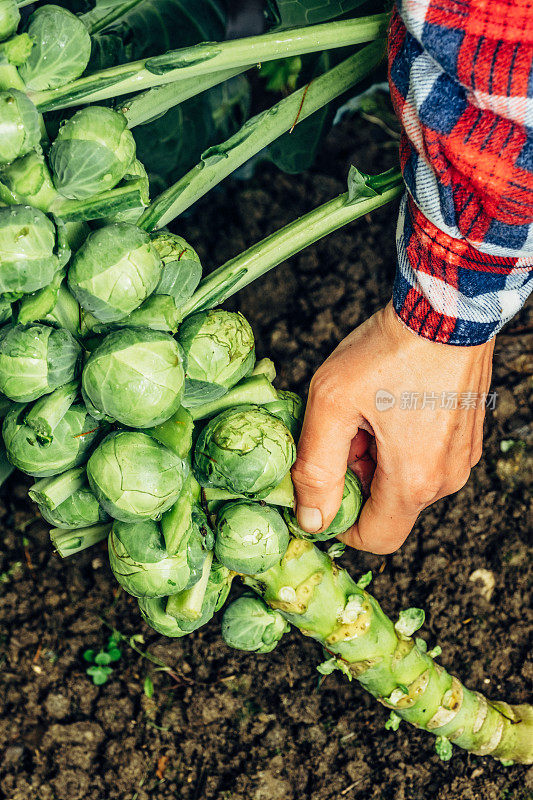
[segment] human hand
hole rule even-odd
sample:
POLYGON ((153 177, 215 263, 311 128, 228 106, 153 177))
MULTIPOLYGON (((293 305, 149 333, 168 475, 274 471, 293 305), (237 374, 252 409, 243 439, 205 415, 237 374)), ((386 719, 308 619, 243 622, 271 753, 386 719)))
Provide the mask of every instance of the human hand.
POLYGON ((382 554, 393 552, 404 542, 422 510, 437 500, 459 490, 467 482, 471 469, 481 458, 485 404, 479 400, 490 386, 494 340, 478 346, 461 347, 435 343, 416 335, 403 324, 390 303, 348 335, 318 370, 311 383, 305 418, 292 475, 297 497, 297 515, 300 526, 310 533, 321 531, 329 525, 339 508, 347 464, 358 475, 369 494, 357 523, 339 538, 354 548, 382 554), (376 395, 380 390, 390 392, 397 402, 385 411, 376 409, 376 395), (403 392, 418 394, 418 408, 403 409, 398 401, 403 392), (461 393, 476 392, 476 408, 460 407, 461 393), (457 392, 456 409, 440 407, 441 395, 457 392), (433 408, 421 401, 424 394, 437 398, 433 408))

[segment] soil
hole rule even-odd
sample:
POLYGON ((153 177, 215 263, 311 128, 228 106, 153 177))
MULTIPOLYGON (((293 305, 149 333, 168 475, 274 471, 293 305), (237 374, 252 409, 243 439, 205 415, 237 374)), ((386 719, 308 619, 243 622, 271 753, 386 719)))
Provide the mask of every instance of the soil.
MULTIPOLYGON (((220 637, 217 619, 192 637, 167 641, 142 623, 134 600, 116 589, 103 545, 63 562, 50 550, 46 526, 25 498, 29 480, 10 480, 0 499, 2 541, 0 548, 0 796, 12 800, 334 800, 519 800, 533 797, 533 769, 472 756, 457 750, 449 763, 438 760, 431 735, 402 725, 397 733, 383 729, 388 713, 359 687, 334 674, 321 681, 315 667, 322 655, 316 645, 293 631, 271 655, 257 656, 227 650, 220 637), (135 640, 121 644, 123 652, 106 684, 94 687, 86 673, 83 651, 104 646, 110 627, 135 640), (137 650, 168 666, 161 670, 137 650)), ((533 668, 528 656, 529 609, 528 487, 531 483, 531 463, 520 445, 503 456, 500 441, 532 439, 527 425, 531 396, 531 310, 524 310, 498 339, 493 384, 498 394, 497 408, 487 416, 485 454, 463 491, 425 512, 401 552, 385 558, 348 551, 341 562, 356 574, 374 570, 373 592, 392 616, 410 605, 426 608, 425 638, 442 646, 441 662, 473 687, 514 703, 526 701, 533 668), (482 581, 469 579, 478 568, 491 572, 494 592, 487 598, 482 581)), ((250 320, 257 335, 259 356, 270 354, 279 366, 279 386, 305 391, 312 373, 343 336, 389 299, 394 269, 395 209, 388 206, 310 248, 245 291, 235 304, 250 320)), ((296 177, 279 174, 270 164, 260 167, 251 181, 226 184, 179 226, 210 269, 278 227, 343 190, 351 161, 372 173, 395 163, 396 147, 381 128, 355 118, 334 129, 313 171, 296 177)))

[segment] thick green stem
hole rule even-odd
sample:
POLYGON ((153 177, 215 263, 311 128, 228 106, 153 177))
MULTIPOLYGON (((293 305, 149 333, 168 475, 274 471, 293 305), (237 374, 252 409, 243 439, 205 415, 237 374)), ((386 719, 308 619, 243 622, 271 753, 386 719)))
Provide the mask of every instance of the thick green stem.
POLYGON ((285 98, 266 111, 247 121, 238 132, 225 142, 206 151, 197 165, 155 199, 142 215, 138 223, 140 227, 149 230, 164 226, 192 205, 234 171, 280 136, 293 128, 296 123, 308 117, 346 91, 372 71, 384 55, 384 40, 379 40, 370 44, 309 84, 285 98))
POLYGON ((192 416, 187 409, 180 407, 176 413, 167 421, 159 425, 150 428, 144 429, 145 433, 151 436, 165 446, 178 455, 180 458, 185 459, 191 450, 194 427, 192 416))
POLYGON ((53 510, 78 490, 84 487, 87 483, 85 467, 76 467, 55 476, 44 478, 38 481, 30 488, 28 493, 31 499, 40 505, 45 505, 49 510, 53 510))
POLYGON ((141 178, 125 182, 123 185, 83 200, 71 200, 58 197, 47 210, 59 217, 65 222, 72 222, 93 220, 111 217, 121 212, 144 206, 145 185, 141 178))
POLYGON ((348 193, 344 193, 284 227, 224 264, 200 282, 198 289, 181 309, 184 317, 198 311, 211 308, 221 303, 261 276, 287 259, 331 232, 377 208, 389 202, 401 194, 403 186, 400 171, 388 172, 387 188, 384 187, 381 194, 370 198, 364 197, 355 202, 351 200, 348 193))
POLYGON ((120 104, 115 107, 127 117, 129 129, 143 124, 160 116, 170 109, 180 104, 190 98, 199 94, 244 72, 248 67, 243 68, 239 67, 207 74, 186 80, 182 80, 162 86, 154 88, 135 96, 124 104, 120 104))
POLYGON ((111 524, 100 524, 77 530, 68 530, 55 528, 50 530, 50 538, 54 548, 61 557, 65 558, 80 552, 106 539, 111 529, 111 524))
POLYGON ((269 606, 280 611, 285 618, 307 635, 318 640, 337 661, 340 668, 354 677, 385 706, 407 721, 478 755, 491 755, 499 759, 527 763, 533 763, 533 707, 526 705, 510 705, 502 701, 489 702, 481 694, 469 690, 440 666, 411 638, 399 633, 374 598, 356 584, 346 571, 338 568, 328 555, 306 540, 292 539, 281 564, 255 577, 244 578, 244 582, 260 593, 269 606))
POLYGON ((226 70, 290 56, 363 43, 385 36, 389 19, 387 13, 372 16, 311 26, 224 42, 204 43, 180 49, 158 56, 113 67, 79 79, 59 88, 30 93, 30 97, 41 112, 99 101, 173 82, 180 79, 188 79, 222 70, 226 70))

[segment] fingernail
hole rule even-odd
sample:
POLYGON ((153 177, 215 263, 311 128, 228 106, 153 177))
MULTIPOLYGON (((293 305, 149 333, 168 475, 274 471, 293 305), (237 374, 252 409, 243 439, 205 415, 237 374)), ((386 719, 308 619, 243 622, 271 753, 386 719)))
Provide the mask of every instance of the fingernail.
POLYGON ((316 508, 311 508, 298 505, 297 510, 297 516, 298 522, 301 528, 310 533, 317 532, 322 526, 322 515, 320 510, 316 508))

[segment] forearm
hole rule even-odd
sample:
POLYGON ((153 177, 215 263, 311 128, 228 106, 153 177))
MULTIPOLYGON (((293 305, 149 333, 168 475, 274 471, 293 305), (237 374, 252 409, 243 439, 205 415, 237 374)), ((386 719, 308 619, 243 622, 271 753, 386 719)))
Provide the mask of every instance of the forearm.
POLYGON ((398 269, 394 293, 394 306, 401 319, 423 337, 457 345, 479 344, 491 338, 518 311, 531 290, 533 226, 533 147, 528 131, 530 111, 528 65, 512 56, 533 27, 533 11, 511 9, 496 31, 482 20, 485 11, 471 4, 466 14, 456 18, 453 8, 439 11, 432 0, 424 7, 400 4, 393 17, 389 41, 390 86, 393 102, 404 129, 400 151, 402 169, 410 200, 402 205, 398 231, 398 269), (483 29, 484 37, 471 32, 483 29), (503 86, 502 73, 509 79, 503 86))

